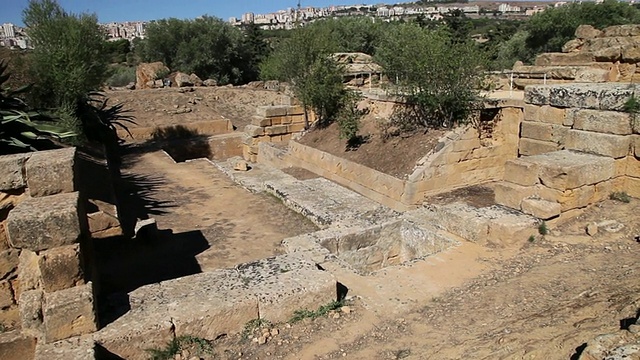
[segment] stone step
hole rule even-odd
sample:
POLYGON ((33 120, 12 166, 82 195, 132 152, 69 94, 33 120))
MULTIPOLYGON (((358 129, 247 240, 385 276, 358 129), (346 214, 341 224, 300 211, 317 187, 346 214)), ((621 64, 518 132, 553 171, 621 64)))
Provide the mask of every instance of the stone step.
POLYGON ((527 241, 530 235, 535 234, 538 220, 528 215, 497 205, 482 208, 478 208, 464 203, 452 203, 445 205, 426 205, 422 208, 405 213, 403 217, 423 227, 440 229, 466 240, 482 245, 503 246, 527 241))
POLYGON ((355 192, 324 178, 316 178, 302 181, 294 179, 273 179, 265 182, 264 187, 266 192, 271 194, 282 200, 285 205, 308 218, 318 226, 324 228, 330 226, 339 227, 374 224, 378 223, 382 220, 398 216, 398 213, 355 192))
POLYGON ((288 254, 239 265, 234 268, 202 273, 144 286, 129 293, 130 310, 126 314, 109 324, 94 335, 95 342, 112 353, 126 359, 148 358, 147 349, 161 349, 176 336, 191 336, 214 340, 222 335, 240 332, 249 321, 257 319, 267 320, 274 323, 288 321, 296 310, 307 309, 312 310, 337 299, 337 283, 332 274, 321 270, 302 253, 288 254))

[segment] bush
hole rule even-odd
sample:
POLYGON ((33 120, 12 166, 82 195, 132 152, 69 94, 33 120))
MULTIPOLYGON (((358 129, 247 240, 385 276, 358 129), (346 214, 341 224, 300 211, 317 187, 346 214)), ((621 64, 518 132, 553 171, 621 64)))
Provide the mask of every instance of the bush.
POLYGON ((482 71, 484 64, 484 60, 475 44, 470 41, 462 41, 458 38, 452 39, 451 33, 444 29, 434 30, 424 29, 416 24, 409 23, 396 26, 385 34, 376 53, 376 58, 393 83, 392 91, 404 99, 406 105, 400 108, 393 118, 394 125, 405 131, 409 131, 421 128, 434 128, 447 127, 468 121, 469 116, 476 107, 480 88, 484 79, 482 71))
POLYGON ((136 71, 135 67, 121 66, 112 67, 112 74, 106 81, 106 85, 113 87, 122 87, 127 85, 132 82, 136 83, 136 71))

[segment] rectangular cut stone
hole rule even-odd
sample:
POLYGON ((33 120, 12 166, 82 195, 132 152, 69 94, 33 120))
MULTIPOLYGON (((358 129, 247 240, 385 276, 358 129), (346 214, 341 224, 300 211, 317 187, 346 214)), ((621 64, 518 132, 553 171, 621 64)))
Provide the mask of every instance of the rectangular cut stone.
POLYGON ((548 141, 543 141, 532 139, 525 138, 521 138, 519 142, 519 154, 527 156, 536 155, 555 151, 560 150, 560 145, 556 143, 548 141))
POLYGON ((570 130, 566 138, 565 148, 571 150, 576 150, 594 154, 606 156, 614 158, 619 158, 627 156, 629 153, 632 140, 630 136, 615 135, 591 132, 579 130, 570 130))
POLYGON ((11 286, 11 283, 7 280, 3 280, 1 281, 0 282, 0 309, 7 308, 15 304, 15 302, 13 298, 13 294, 11 286))
POLYGON ((264 128, 260 126, 252 125, 248 125, 244 128, 244 132, 248 134, 249 136, 254 137, 264 135, 264 128))
POLYGON ((62 193, 69 193, 76 190, 76 148, 67 148, 64 149, 34 152, 26 163, 26 179, 31 197, 38 197, 52 195, 62 193))
POLYGON ((40 287, 41 279, 40 269, 38 265, 39 257, 36 253, 27 249, 23 249, 20 253, 18 271, 18 279, 22 291, 32 290, 40 287))
POLYGON ((566 115, 566 111, 565 109, 552 106, 545 105, 540 108, 538 113, 538 117, 537 121, 545 123, 561 125, 564 123, 566 115))
POLYGON ((301 132, 305 130, 305 128, 304 123, 296 123, 288 125, 288 129, 286 130, 290 133, 292 133, 301 132))
POLYGON ((41 252, 39 256, 39 265, 41 276, 42 285, 45 291, 49 293, 83 284, 83 271, 81 267, 80 250, 79 244, 73 244, 54 248, 41 252))
POLYGON ((536 122, 523 121, 521 124, 521 129, 520 133, 523 138, 527 138, 532 139, 544 141, 552 141, 552 125, 544 123, 536 122))
POLYGON ((561 53, 544 53, 536 57, 535 64, 537 66, 572 65, 587 65, 594 62, 595 58, 593 53, 586 51, 579 51, 581 52, 561 53))
POLYGON ((18 303, 22 328, 23 333, 31 336, 40 337, 43 332, 43 316, 42 312, 43 298, 43 290, 29 290, 21 293, 18 303))
POLYGON ((626 158, 626 164, 624 167, 625 171, 625 175, 627 175, 633 177, 640 178, 640 159, 637 158, 633 156, 630 156, 626 158))
POLYGON ((573 128, 575 129, 612 134, 627 135, 632 133, 631 123, 632 121, 630 114, 621 112, 613 111, 589 110, 580 110, 575 113, 573 128))
POLYGON ((17 268, 19 263, 19 259, 20 251, 16 249, 7 249, 9 250, 0 251, 0 280, 6 277, 11 273, 15 272, 17 268))
POLYGON ((256 115, 263 117, 267 117, 286 116, 287 112, 288 106, 261 106, 257 108, 256 115))
POLYGON ((23 171, 25 163, 31 154, 16 154, 12 155, 0 156, 0 191, 20 189, 26 186, 26 181, 23 175, 23 171))
POLYGON ((559 216, 561 212, 561 207, 559 203, 542 200, 529 198, 531 199, 524 199, 521 204, 522 210, 525 214, 528 214, 543 220, 547 220, 559 216))
POLYGON ((530 197, 534 194, 535 188, 531 186, 522 186, 504 181, 497 184, 494 190, 495 194, 495 202, 500 205, 506 206, 517 210, 521 210, 521 203, 523 199, 530 197))
POLYGON ((552 87, 549 92, 549 104, 556 107, 567 108, 582 108, 599 109, 599 99, 600 93, 598 87, 588 84, 572 84, 570 85, 557 85, 552 87))
POLYGON ((524 186, 530 186, 538 184, 538 165, 534 163, 520 159, 513 159, 515 160, 510 160, 505 163, 505 171, 504 180, 513 183, 524 186))
POLYGON ((6 222, 8 238, 13 247, 39 251, 54 247, 76 243, 86 228, 86 216, 80 206, 79 193, 74 193, 53 195, 40 198, 31 198, 22 202, 10 212, 6 222))
MULTIPOLYGON (((536 196, 542 199, 560 204, 561 210, 563 212, 570 211, 568 210, 583 208, 598 201, 596 194, 596 185, 586 185, 576 189, 558 190, 541 185, 536 187, 536 196)), ((610 182, 612 180, 608 180, 597 184, 602 184, 606 182, 610 182)))
POLYGON ((93 360, 103 358, 101 357, 96 357, 95 342, 91 337, 85 336, 87 337, 77 337, 63 340, 49 344, 38 343, 35 350, 35 360, 66 360, 70 359, 77 360, 93 360))
POLYGON ((304 107, 302 106, 289 106, 287 109, 287 115, 304 115, 304 107))
POLYGON ((36 345, 36 337, 26 336, 17 331, 12 331, 10 332, 6 332, 0 333, 0 359, 5 360, 26 360, 33 359, 36 345))
POLYGON ((600 90, 599 99, 599 109, 613 111, 624 111, 628 100, 635 94, 639 94, 640 87, 635 84, 624 84, 608 83, 599 86, 600 90))
POLYGON ((628 194, 632 197, 640 199, 640 178, 627 177, 625 181, 625 187, 628 194))
POLYGON ((253 116, 251 122, 252 125, 262 127, 271 126, 271 119, 260 116, 253 116))
POLYGON ((615 173, 615 163, 613 159, 607 157, 578 153, 566 150, 534 156, 523 159, 525 161, 537 164, 538 168, 538 176, 542 184, 548 187, 559 190, 574 189, 585 185, 589 185, 604 181, 613 177, 615 173))
POLYGON ((58 291, 44 296, 43 312, 45 333, 45 341, 49 343, 73 337, 95 332, 97 329, 93 291, 93 284, 90 282, 84 285, 58 291))
POLYGON ((524 98, 525 104, 540 105, 548 105, 549 101, 551 85, 530 85, 525 88, 524 98))
POLYGON ((288 131, 288 126, 286 125, 277 125, 273 126, 267 127, 265 129, 265 134, 270 135, 279 135, 286 134, 288 131))

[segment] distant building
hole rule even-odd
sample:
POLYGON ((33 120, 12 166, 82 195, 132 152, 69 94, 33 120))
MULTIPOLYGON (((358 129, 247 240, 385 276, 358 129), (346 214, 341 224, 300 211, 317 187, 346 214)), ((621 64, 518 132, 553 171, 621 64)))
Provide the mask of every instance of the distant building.
POLYGON ((5 23, 2 25, 3 31, 3 37, 6 38, 14 38, 15 36, 15 28, 13 24, 11 23, 5 23))

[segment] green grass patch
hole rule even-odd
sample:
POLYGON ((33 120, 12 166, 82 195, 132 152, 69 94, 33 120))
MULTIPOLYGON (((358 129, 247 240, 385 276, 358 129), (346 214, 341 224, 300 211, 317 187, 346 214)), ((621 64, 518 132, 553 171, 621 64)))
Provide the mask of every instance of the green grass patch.
POLYGON ((152 360, 169 360, 174 359, 175 355, 179 354, 183 350, 188 348, 191 352, 196 351, 196 355, 213 354, 213 346, 211 341, 202 338, 186 335, 188 336, 182 336, 175 338, 171 341, 162 349, 148 349, 147 351, 150 355, 152 360))
POLYGON ((612 192, 609 197, 612 200, 619 201, 625 203, 629 203, 631 200, 630 196, 625 192, 612 192))
POLYGON ((293 317, 288 321, 291 323, 295 323, 303 320, 307 318, 314 319, 325 316, 327 314, 331 311, 336 310, 344 306, 344 301, 333 301, 325 305, 320 306, 317 310, 313 311, 305 309, 297 310, 294 313, 293 317))

